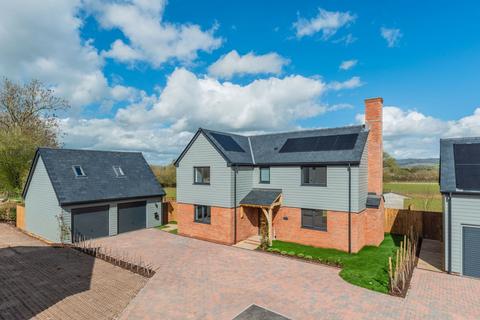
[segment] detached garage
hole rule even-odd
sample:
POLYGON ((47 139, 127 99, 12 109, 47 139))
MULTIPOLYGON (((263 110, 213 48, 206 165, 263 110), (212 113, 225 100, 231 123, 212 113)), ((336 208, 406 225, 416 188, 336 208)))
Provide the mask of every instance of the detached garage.
POLYGON ((440 169, 440 187, 444 200, 444 227, 445 267, 446 271, 472 277, 480 277, 480 137, 478 138, 469 138, 447 139, 441 140, 440 169))
POLYGON ((52 242, 69 242, 81 239, 93 239, 160 225, 162 220, 161 203, 164 192, 141 153, 39 148, 36 153, 23 193, 25 204, 25 230, 52 242))

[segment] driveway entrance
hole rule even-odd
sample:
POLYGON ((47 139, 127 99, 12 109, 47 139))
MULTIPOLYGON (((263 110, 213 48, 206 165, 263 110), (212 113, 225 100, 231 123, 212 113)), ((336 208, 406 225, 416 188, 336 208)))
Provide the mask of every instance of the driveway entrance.
POLYGON ((99 240, 110 246, 140 255, 158 268, 157 272, 122 314, 122 319, 232 319, 253 304, 292 319, 448 319, 453 318, 480 319, 480 306, 477 301, 480 294, 480 281, 423 270, 415 270, 409 293, 405 299, 390 296, 370 291, 347 283, 338 276, 339 269, 327 267, 274 255, 217 244, 171 234, 154 229, 146 229, 99 240))

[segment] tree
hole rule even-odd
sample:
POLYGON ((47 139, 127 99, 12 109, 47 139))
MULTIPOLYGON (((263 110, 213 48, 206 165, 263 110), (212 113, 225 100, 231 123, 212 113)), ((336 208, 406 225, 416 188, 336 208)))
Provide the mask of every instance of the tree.
POLYGON ((0 87, 0 188, 10 194, 18 194, 22 187, 30 165, 37 147, 43 146, 50 147, 56 147, 60 145, 59 139, 60 135, 56 112, 60 110, 66 110, 69 106, 67 101, 54 95, 53 91, 45 87, 41 82, 34 80, 24 85, 17 84, 5 78, 0 87))
POLYGON ((175 187, 176 185, 176 168, 175 166, 172 162, 171 164, 164 166, 151 166, 152 170, 154 173, 158 181, 165 187, 175 187))

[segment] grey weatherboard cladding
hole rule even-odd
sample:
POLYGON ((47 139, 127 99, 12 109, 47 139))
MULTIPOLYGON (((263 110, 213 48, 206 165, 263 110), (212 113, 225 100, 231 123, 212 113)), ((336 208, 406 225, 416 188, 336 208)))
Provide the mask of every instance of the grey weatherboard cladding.
MULTIPOLYGON (((38 148, 32 168, 34 168, 39 156, 42 159, 60 205, 66 205, 124 199, 131 199, 164 196, 165 192, 156 179, 141 153, 129 152, 119 152, 61 149, 38 148), (87 177, 75 177, 73 165, 81 165, 87 177), (126 175, 122 177, 117 177, 113 169, 114 164, 120 166, 126 175)), ((23 193, 24 198, 28 188, 30 177, 29 177, 23 193)))

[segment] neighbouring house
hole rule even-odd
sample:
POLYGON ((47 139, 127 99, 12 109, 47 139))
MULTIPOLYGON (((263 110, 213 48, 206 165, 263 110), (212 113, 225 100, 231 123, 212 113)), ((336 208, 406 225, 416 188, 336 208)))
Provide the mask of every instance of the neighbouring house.
POLYGON ((260 233, 260 228, 267 228, 268 241, 275 239, 315 246, 357 252, 366 245, 379 245, 384 238, 383 191, 382 98, 365 100, 365 125, 249 136, 199 129, 176 161, 177 173, 177 211, 178 229, 180 234, 225 244, 233 244, 260 233))
POLYGON ((445 269, 449 272, 476 277, 480 277, 480 137, 471 138, 442 139, 440 143, 440 190, 443 196, 444 204, 444 229, 445 269))
POLYGON ((384 204, 385 208, 402 209, 404 209, 404 203, 406 199, 411 199, 407 196, 405 196, 401 194, 390 192, 383 194, 384 200, 384 204))
POLYGON ((141 153, 39 148, 36 152, 23 192, 25 204, 25 230, 52 242, 69 242, 80 239, 88 239, 114 235, 133 230, 161 225, 162 208, 161 203, 164 192, 141 153))

